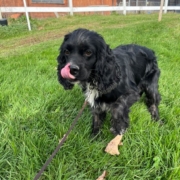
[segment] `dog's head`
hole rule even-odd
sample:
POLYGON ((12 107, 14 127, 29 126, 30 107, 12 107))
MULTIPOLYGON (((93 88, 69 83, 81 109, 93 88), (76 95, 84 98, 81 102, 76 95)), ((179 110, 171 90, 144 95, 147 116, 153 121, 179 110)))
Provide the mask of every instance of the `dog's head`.
MULTIPOLYGON (((109 70, 108 69, 110 68, 105 67, 105 61, 108 62, 110 61, 111 51, 108 46, 100 35, 93 31, 91 31, 84 29, 78 29, 66 35, 65 34, 64 40, 60 48, 60 53, 57 59, 58 61, 58 76, 59 82, 63 85, 65 89, 71 89, 76 82, 89 82, 93 79, 96 79, 96 81, 101 81, 98 79, 102 79, 102 76, 104 76, 104 72, 109 70)), ((109 66, 111 66, 110 63, 109 66)))

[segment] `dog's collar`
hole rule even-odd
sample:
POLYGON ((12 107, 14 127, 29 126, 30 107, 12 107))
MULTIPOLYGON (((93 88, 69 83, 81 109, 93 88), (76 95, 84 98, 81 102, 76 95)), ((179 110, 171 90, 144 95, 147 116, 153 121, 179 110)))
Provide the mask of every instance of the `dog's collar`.
POLYGON ((107 89, 103 90, 99 90, 98 88, 98 90, 100 94, 101 95, 110 93, 110 92, 118 86, 118 84, 119 83, 115 82, 114 83, 110 85, 107 89))

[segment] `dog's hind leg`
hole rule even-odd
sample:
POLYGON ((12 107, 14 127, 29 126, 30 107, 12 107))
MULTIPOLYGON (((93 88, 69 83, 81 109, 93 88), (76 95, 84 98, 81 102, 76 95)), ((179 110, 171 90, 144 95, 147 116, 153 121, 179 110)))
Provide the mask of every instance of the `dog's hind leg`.
POLYGON ((145 84, 146 84, 145 88, 146 100, 146 104, 151 115, 152 119, 157 120, 155 121, 159 120, 159 113, 158 106, 160 102, 161 98, 161 97, 158 90, 158 81, 160 73, 159 69, 158 69, 149 75, 148 76, 145 80, 146 80, 145 84))

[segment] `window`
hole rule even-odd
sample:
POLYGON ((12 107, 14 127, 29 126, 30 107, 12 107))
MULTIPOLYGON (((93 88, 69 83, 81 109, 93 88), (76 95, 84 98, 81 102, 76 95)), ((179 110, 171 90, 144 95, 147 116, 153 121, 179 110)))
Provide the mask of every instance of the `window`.
POLYGON ((64 4, 64 0, 32 0, 32 3, 55 3, 64 4))

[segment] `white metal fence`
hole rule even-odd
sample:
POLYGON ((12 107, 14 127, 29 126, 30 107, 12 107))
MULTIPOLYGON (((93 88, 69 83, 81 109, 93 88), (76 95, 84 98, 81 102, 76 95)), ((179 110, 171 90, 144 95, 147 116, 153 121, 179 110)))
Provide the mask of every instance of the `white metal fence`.
MULTIPOLYGON (((160 8, 160 1, 156 2, 158 1, 139 0, 128 0, 130 1, 122 0, 117 1, 117 5, 115 6, 110 6, 104 5, 98 6, 78 7, 73 7, 73 0, 68 0, 69 4, 68 2, 69 6, 67 7, 24 7, 26 6, 18 7, 17 6, 11 7, 0 7, 0 12, 4 13, 9 12, 13 13, 16 12, 22 13, 23 12, 62 12, 69 13, 72 15, 74 14, 72 13, 83 12, 87 12, 114 11, 123 11, 125 15, 127 11, 131 11, 138 10, 138 11, 143 10, 143 11, 150 10, 159 10, 160 8)), ((180 6, 168 6, 168 0, 165 0, 165 3, 163 9, 166 10, 180 10, 180 6)), ((26 4, 26 0, 23 0, 24 4, 26 4)))
MULTIPOLYGON (((160 6, 160 1, 154 0, 155 1, 141 0, 130 0, 126 1, 126 6, 160 6)), ((121 6, 123 5, 123 0, 117 0, 117 4, 121 6)))
MULTIPOLYGON (((26 14, 29 30, 31 30, 29 18, 28 13, 31 12, 61 12, 68 13, 71 15, 73 15, 73 13, 82 12, 98 12, 111 11, 122 12, 125 16, 127 12, 138 11, 159 11, 160 9, 160 2, 155 1, 141 0, 131 0, 127 1, 125 0, 121 0, 117 1, 117 5, 115 6, 99 6, 77 7, 73 7, 73 0, 68 0, 68 7, 28 7, 26 4, 26 0, 23 0, 24 7, 0 7, 0 12, 4 12, 6 13, 8 12, 13 13, 15 12, 24 13, 26 14)), ((165 2, 163 8, 165 14, 167 11, 168 10, 180 10, 180 6, 168 6, 168 0, 165 0, 165 2)))

